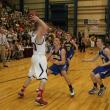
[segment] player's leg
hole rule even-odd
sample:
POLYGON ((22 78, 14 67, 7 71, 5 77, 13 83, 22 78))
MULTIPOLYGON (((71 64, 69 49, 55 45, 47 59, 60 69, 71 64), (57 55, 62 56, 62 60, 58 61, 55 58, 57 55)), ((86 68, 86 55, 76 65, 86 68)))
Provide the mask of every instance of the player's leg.
POLYGON ((70 81, 67 75, 65 70, 61 71, 61 73, 65 80, 69 88, 70 94, 72 96, 74 96, 75 92, 74 94, 74 90, 70 81))
POLYGON ((28 79, 27 78, 23 85, 19 93, 18 92, 19 97, 23 97, 24 95, 25 89, 27 88, 31 81, 31 78, 29 76, 28 79))
POLYGON ((103 95, 106 89, 106 88, 103 83, 102 78, 104 78, 103 74, 100 73, 96 75, 95 76, 97 82, 100 86, 100 88, 98 92, 98 95, 101 96, 103 95))
POLYGON ((17 94, 21 97, 25 96, 24 95, 24 93, 26 89, 30 83, 31 81, 34 77, 35 72, 34 65, 32 64, 29 70, 28 77, 24 83, 19 93, 17 94))
POLYGON ((95 76, 102 71, 102 68, 99 66, 94 69, 93 70, 91 74, 91 78, 93 85, 94 85, 92 89, 90 89, 88 93, 91 94, 96 94, 98 91, 98 87, 97 82, 98 84, 96 77, 95 76))
POLYGON ((68 70, 70 65, 71 59, 72 59, 74 55, 74 51, 73 50, 67 59, 67 65, 66 63, 67 67, 67 69, 66 70, 68 74, 68 70))
POLYGON ((67 61, 66 66, 67 64, 67 70, 66 68, 67 74, 70 66, 70 59, 68 57, 67 61))
POLYGON ((93 94, 97 93, 98 89, 97 81, 94 73, 92 72, 90 75, 93 85, 93 88, 89 90, 88 94, 89 92, 89 94, 93 94))
POLYGON ((43 95, 45 87, 47 80, 47 60, 45 56, 43 56, 39 58, 39 60, 40 58, 39 63, 37 63, 36 62, 36 67, 37 65, 38 64, 38 67, 39 68, 35 68, 36 74, 37 72, 36 77, 38 79, 40 79, 40 84, 38 89, 37 90, 37 96, 35 100, 35 102, 36 102, 41 105, 45 105, 49 103, 43 99, 43 95))
POLYGON ((39 86, 39 89, 37 89, 37 96, 35 100, 35 102, 36 102, 41 105, 47 105, 49 103, 43 99, 43 95, 45 87, 47 80, 48 79, 42 79, 39 86))
MULTIPOLYGON (((47 80, 48 79, 42 79, 39 86, 39 89, 35 90, 37 91, 37 96, 35 102, 36 102, 42 105, 46 105, 47 103, 47 101, 44 101, 43 98, 43 94, 47 80)), ((46 75, 47 73, 50 74, 53 72, 49 69, 48 68, 46 75)))
POLYGON ((99 67, 101 66, 97 67, 94 69, 92 75, 91 73, 91 78, 94 85, 93 89, 92 89, 88 92, 91 94, 97 93, 97 89, 98 91, 97 87, 98 89, 97 84, 100 86, 100 91, 99 89, 98 95, 103 95, 104 92, 106 88, 103 83, 102 81, 103 77, 104 79, 105 77, 107 75, 102 73, 108 71, 103 67, 99 67))
POLYGON ((52 74, 52 70, 48 69, 47 72, 48 75, 52 74))

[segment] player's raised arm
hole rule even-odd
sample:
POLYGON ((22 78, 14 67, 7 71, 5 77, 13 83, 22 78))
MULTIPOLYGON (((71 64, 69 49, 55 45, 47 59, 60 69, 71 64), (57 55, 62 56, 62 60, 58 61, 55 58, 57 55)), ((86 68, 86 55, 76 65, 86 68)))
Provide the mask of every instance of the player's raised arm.
POLYGON ((75 42, 74 40, 71 41, 72 43, 75 47, 78 52, 78 46, 75 42))
POLYGON ((105 55, 109 58, 109 61, 101 65, 101 66, 105 66, 110 65, 110 49, 106 48, 104 51, 105 55))
POLYGON ((47 24, 37 16, 34 15, 30 18, 36 22, 38 22, 42 28, 42 30, 45 34, 47 32, 49 28, 47 24))

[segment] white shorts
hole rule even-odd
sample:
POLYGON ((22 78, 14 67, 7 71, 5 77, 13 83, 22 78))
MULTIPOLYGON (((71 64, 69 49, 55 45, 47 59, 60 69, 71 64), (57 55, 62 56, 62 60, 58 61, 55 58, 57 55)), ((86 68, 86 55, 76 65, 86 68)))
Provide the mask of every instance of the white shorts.
POLYGON ((47 59, 45 55, 33 55, 32 58, 32 64, 29 70, 29 72, 28 77, 32 79, 33 78, 40 79, 38 80, 45 79, 47 80, 47 59))

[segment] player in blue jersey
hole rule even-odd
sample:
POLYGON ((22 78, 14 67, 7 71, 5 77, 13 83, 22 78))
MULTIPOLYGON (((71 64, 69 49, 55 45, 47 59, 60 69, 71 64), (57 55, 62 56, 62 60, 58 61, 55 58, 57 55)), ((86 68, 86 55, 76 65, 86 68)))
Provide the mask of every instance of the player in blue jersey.
POLYGON ((96 67, 92 72, 91 75, 91 79, 93 83, 94 86, 93 87, 89 92, 89 94, 93 94, 98 93, 98 96, 102 96, 104 93, 106 89, 106 88, 103 83, 102 79, 104 79, 108 77, 109 75, 110 77, 110 52, 109 48, 107 48, 104 44, 103 40, 98 38, 96 44, 99 49, 99 51, 97 55, 93 58, 89 59, 84 59, 83 61, 89 62, 94 61, 98 59, 98 57, 101 57, 103 62, 103 64, 100 64, 102 65, 96 67), (98 84, 100 87, 100 89, 98 89, 98 84))
POLYGON ((70 33, 67 33, 66 36, 66 42, 64 43, 64 47, 66 50, 67 58, 68 64, 67 64, 69 68, 69 63, 72 58, 74 54, 74 47, 75 47, 77 51, 78 49, 78 47, 74 40, 73 41, 72 37, 70 33))
POLYGON ((52 61, 52 66, 49 67, 48 72, 49 73, 56 75, 61 74, 64 78, 68 85, 70 91, 70 95, 73 96, 74 96, 74 91, 71 83, 68 77, 67 76, 66 72, 67 68, 67 62, 66 53, 65 49, 61 47, 61 43, 59 38, 55 38, 53 43, 54 47, 54 49, 52 49, 52 50, 48 56, 48 60, 50 58, 51 63, 52 61))

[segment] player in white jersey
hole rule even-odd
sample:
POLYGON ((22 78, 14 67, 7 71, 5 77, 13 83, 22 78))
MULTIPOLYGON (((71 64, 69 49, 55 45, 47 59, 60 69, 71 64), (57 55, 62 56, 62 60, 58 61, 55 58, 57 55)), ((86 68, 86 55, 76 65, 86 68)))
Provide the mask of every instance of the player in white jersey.
POLYGON ((35 15, 32 15, 31 18, 31 20, 35 22, 35 27, 36 29, 34 35, 32 36, 33 52, 32 60, 32 64, 29 70, 28 78, 24 83, 23 87, 22 88, 18 94, 21 98, 22 97, 24 96, 24 92, 27 87, 30 83, 30 81, 34 78, 35 78, 39 80, 41 80, 41 82, 39 88, 37 90, 37 96, 35 100, 35 102, 39 103, 41 105, 46 105, 47 103, 48 102, 44 101, 42 96, 45 86, 45 85, 47 81, 47 61, 45 53, 45 40, 44 35, 47 31, 48 30, 48 26, 40 19, 35 15))

